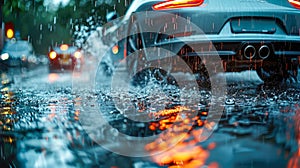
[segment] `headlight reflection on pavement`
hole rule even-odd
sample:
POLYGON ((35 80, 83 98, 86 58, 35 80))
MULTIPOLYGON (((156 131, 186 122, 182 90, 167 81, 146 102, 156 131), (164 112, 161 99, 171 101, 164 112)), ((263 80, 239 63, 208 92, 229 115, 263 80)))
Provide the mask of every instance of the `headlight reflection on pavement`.
MULTIPOLYGON (((17 115, 15 109, 13 108, 13 104, 15 100, 15 96, 13 92, 10 91, 9 87, 4 86, 6 87, 1 88, 0 95, 0 138, 0 160, 1 166, 10 167, 15 167, 17 162, 14 156, 15 156, 16 148, 16 140, 15 135, 11 132, 14 130, 14 126, 15 122, 19 119, 15 116, 17 115)), ((2 81, 2 83, 7 83, 2 81)))

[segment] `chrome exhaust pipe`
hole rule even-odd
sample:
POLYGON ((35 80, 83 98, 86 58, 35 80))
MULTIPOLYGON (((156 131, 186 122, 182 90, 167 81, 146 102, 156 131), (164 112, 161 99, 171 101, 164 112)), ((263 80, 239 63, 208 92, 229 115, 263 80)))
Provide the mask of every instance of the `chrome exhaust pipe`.
POLYGON ((271 51, 270 50, 269 46, 266 45, 262 45, 259 49, 258 53, 260 58, 263 59, 265 59, 269 57, 271 51))
POLYGON ((253 59, 254 58, 256 54, 256 50, 254 46, 252 45, 247 45, 244 50, 244 57, 248 59, 253 59))

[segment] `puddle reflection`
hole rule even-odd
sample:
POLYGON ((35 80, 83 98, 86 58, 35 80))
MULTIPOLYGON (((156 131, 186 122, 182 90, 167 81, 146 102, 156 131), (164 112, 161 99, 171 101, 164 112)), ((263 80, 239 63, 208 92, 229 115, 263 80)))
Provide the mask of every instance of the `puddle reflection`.
POLYGON ((288 163, 287 167, 290 168, 299 168, 300 166, 300 107, 298 104, 296 107, 297 109, 295 113, 294 120, 294 122, 295 126, 294 126, 296 138, 297 143, 298 147, 288 162, 288 163))
POLYGON ((50 73, 48 76, 48 80, 50 83, 54 83, 55 82, 59 79, 59 75, 56 73, 50 73))
MULTIPOLYGON (((16 167, 17 163, 15 155, 16 151, 16 140, 15 136, 12 132, 14 129, 14 125, 17 120, 16 113, 15 109, 13 108, 13 104, 15 101, 15 97, 14 93, 10 91, 9 87, 2 87, 0 93, 0 138, 0 161, 1 167, 16 167)), ((2 74, 2 75, 0 79, 2 79, 1 84, 5 85, 9 83, 8 80, 5 75, 2 74)))
MULTIPOLYGON (((150 143, 145 146, 145 148, 151 155, 152 160, 156 163, 161 166, 167 166, 171 168, 176 167, 180 167, 195 168, 200 167, 206 165, 206 161, 209 156, 210 151, 216 147, 216 143, 211 143, 205 148, 200 145, 200 142, 208 137, 204 137, 203 133, 203 129, 213 129, 215 123, 209 123, 204 119, 207 115, 208 111, 199 111, 180 106, 176 106, 175 108, 162 110, 158 112, 153 114, 156 118, 160 118, 159 121, 150 123, 149 128, 150 130, 154 131, 158 130, 163 131, 155 141, 150 143), (191 113, 197 113, 197 115, 191 115, 191 113), (157 154, 158 151, 162 151, 161 153, 157 154)), ((218 167, 218 164, 214 162, 209 164, 208 167, 218 167)))

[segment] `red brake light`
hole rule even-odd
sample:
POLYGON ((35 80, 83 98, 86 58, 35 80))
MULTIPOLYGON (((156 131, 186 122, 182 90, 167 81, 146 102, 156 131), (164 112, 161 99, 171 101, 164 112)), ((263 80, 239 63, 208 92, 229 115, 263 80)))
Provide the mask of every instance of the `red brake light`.
POLYGON ((154 5, 153 4, 153 9, 156 10, 162 10, 175 9, 188 7, 192 7, 201 6, 199 5, 203 4, 204 0, 166 0, 166 1, 158 3, 154 5))
POLYGON ((62 44, 60 47, 61 50, 64 51, 68 50, 69 46, 66 44, 62 44))
POLYGON ((300 9, 300 0, 288 0, 290 4, 294 6, 296 8, 300 9))
POLYGON ((49 54, 50 59, 55 59, 57 55, 55 51, 51 51, 49 54))

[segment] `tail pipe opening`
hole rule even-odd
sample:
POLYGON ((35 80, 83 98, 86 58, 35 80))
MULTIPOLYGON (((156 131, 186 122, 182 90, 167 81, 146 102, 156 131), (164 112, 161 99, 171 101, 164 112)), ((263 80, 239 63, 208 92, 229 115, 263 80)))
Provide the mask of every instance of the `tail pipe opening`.
POLYGON ((258 54, 261 59, 265 59, 269 57, 271 51, 270 50, 269 46, 265 45, 262 45, 259 49, 258 54))
POLYGON ((247 45, 244 49, 244 57, 248 59, 253 59, 254 58, 256 54, 256 50, 254 46, 252 45, 247 45))

